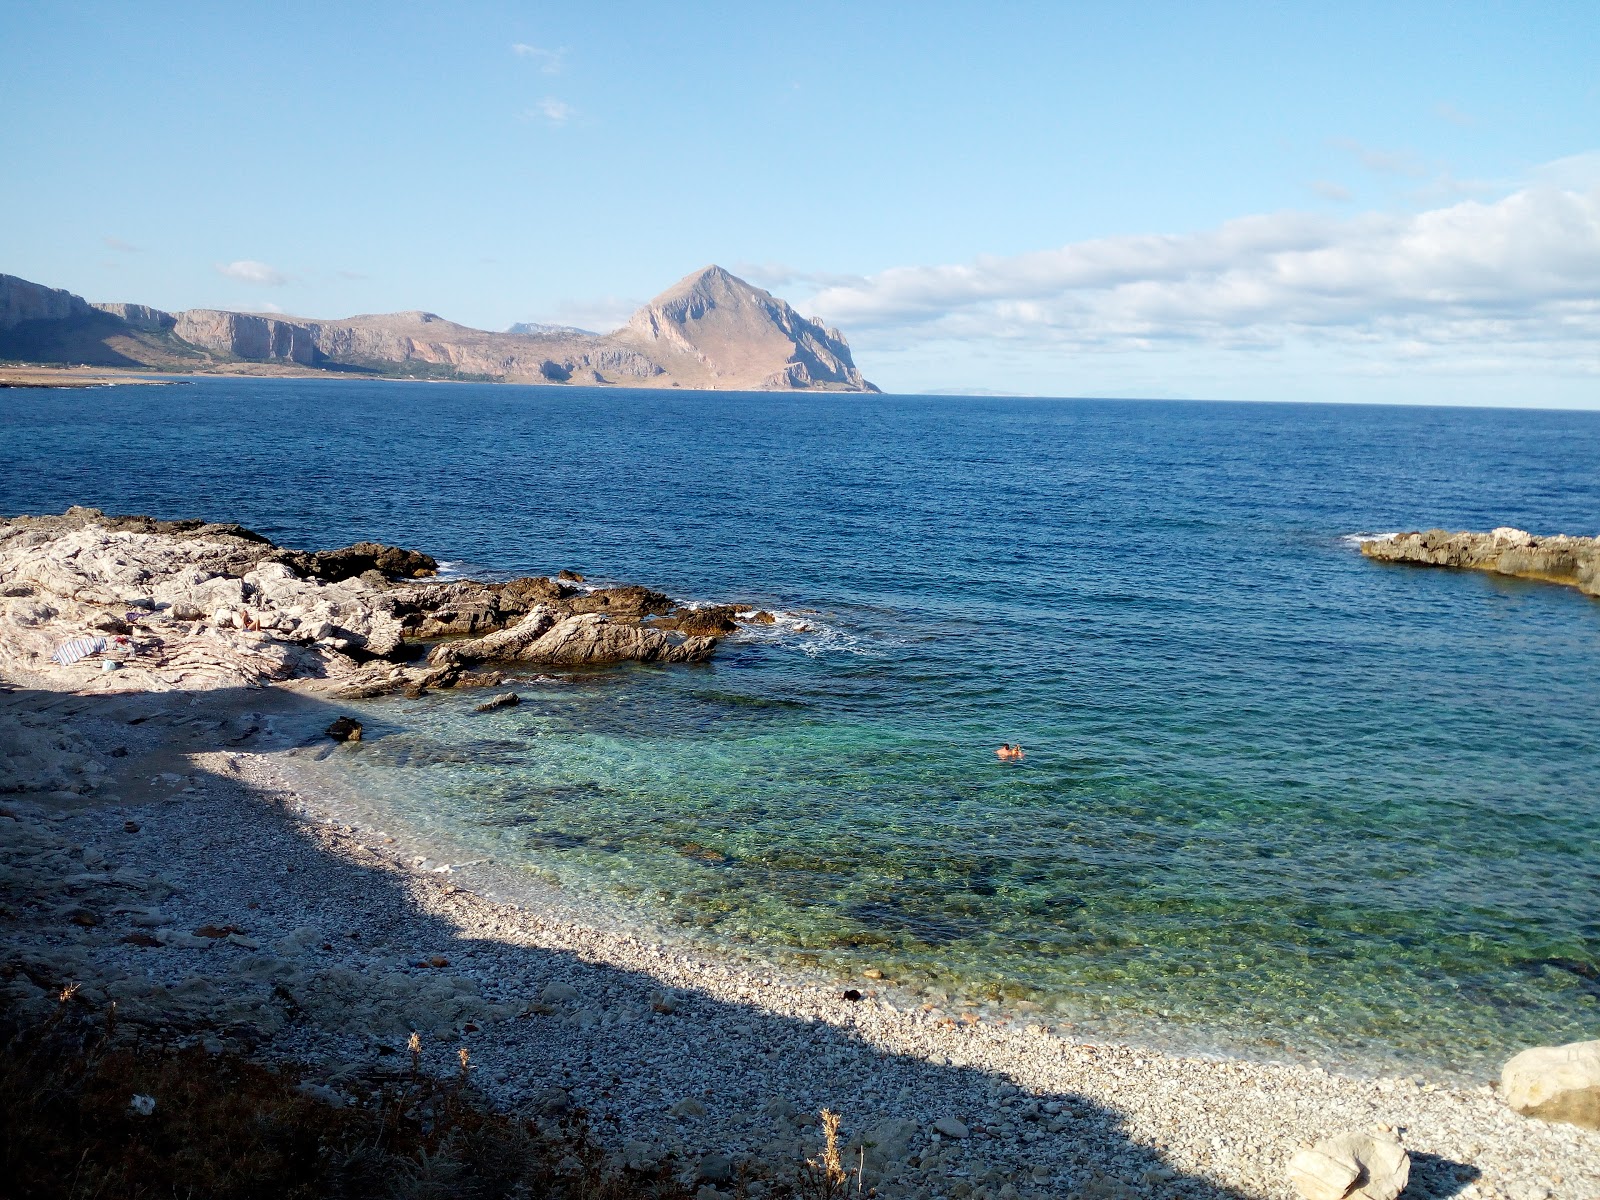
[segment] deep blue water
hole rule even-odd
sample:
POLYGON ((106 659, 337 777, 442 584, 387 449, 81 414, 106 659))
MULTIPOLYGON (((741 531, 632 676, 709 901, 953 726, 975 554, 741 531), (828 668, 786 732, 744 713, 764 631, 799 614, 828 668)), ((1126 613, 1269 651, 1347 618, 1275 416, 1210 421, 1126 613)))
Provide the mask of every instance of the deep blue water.
POLYGON ((709 668, 631 669, 524 688, 525 704, 484 724, 465 695, 374 702, 367 716, 383 734, 351 762, 352 780, 406 821, 579 888, 608 889, 705 935, 854 970, 871 963, 911 987, 1042 1009, 1054 1019, 1114 1030, 1158 1024, 1192 1044, 1479 1066, 1522 1044, 1600 1036, 1599 603, 1567 588, 1364 561, 1346 535, 1437 526, 1600 534, 1600 413, 1333 406, 642 392, 340 381, 209 380, 176 387, 0 393, 0 512, 60 510, 69 505, 235 521, 310 549, 369 539, 414 546, 473 570, 543 574, 565 566, 698 599, 737 600, 779 612, 778 627, 727 643, 709 668), (1023 764, 998 764, 991 750, 1005 739, 1028 747, 1023 764))

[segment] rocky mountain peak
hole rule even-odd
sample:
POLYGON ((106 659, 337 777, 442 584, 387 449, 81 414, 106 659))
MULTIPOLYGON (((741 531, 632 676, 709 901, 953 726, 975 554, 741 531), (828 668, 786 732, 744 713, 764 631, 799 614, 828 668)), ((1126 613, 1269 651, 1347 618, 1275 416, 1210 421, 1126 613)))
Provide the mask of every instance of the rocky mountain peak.
POLYGON ((680 370, 692 371, 687 361, 697 364, 707 386, 723 388, 830 387, 854 390, 874 390, 856 368, 843 335, 797 313, 788 303, 713 264, 685 277, 636 312, 619 335, 682 359, 680 370))

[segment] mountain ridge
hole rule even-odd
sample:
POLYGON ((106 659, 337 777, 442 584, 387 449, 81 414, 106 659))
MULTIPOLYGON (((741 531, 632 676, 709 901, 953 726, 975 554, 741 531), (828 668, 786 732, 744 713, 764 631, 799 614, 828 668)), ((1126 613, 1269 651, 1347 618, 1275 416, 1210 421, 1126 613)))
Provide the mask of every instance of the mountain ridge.
POLYGON ((138 367, 174 372, 200 372, 256 366, 285 370, 586 386, 682 387, 705 390, 823 390, 877 392, 856 367, 843 334, 797 313, 788 303, 714 265, 689 274, 635 312, 626 325, 606 335, 564 326, 519 325, 506 332, 480 331, 420 309, 328 319, 202 308, 171 312, 128 302, 90 303, 69 292, 0 273, 0 360, 138 367))

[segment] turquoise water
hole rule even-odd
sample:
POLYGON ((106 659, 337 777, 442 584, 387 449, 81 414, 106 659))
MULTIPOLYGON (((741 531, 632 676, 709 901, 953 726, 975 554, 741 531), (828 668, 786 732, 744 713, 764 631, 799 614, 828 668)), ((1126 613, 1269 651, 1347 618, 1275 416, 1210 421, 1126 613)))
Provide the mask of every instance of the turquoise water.
POLYGON ((4 511, 100 507, 238 520, 295 545, 326 546, 366 537, 416 546, 482 573, 582 571, 778 611, 780 624, 729 640, 708 667, 635 668, 521 681, 522 707, 480 716, 469 693, 364 704, 371 739, 341 761, 348 781, 399 822, 508 867, 629 902, 697 937, 851 972, 874 965, 910 989, 1022 1009, 1087 1030, 1152 1031, 1183 1045, 1482 1070, 1522 1044, 1600 1036, 1600 818, 1596 811, 1600 603, 1556 586, 1367 563, 1347 535, 1432 525, 1600 533, 1600 414, 1302 406, 606 393, 448 385, 210 381, 129 402, 126 391, 0 399, 10 436, 0 453, 4 511), (1021 764, 993 758, 1000 740, 1028 747, 1021 764))

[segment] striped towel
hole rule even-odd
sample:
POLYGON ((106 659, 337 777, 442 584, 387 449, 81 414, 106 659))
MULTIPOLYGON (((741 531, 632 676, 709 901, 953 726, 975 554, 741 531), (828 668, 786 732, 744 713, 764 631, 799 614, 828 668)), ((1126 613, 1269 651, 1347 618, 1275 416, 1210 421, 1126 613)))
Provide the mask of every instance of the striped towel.
POLYGON ((59 645, 50 657, 52 661, 64 666, 72 664, 90 655, 105 651, 107 644, 105 638, 84 636, 72 639, 59 645))

